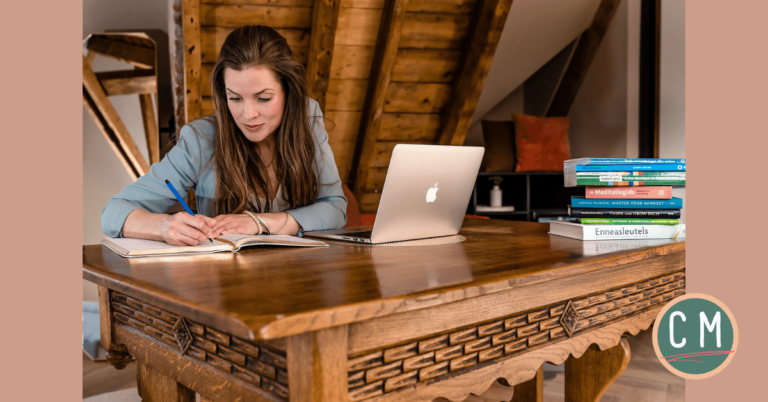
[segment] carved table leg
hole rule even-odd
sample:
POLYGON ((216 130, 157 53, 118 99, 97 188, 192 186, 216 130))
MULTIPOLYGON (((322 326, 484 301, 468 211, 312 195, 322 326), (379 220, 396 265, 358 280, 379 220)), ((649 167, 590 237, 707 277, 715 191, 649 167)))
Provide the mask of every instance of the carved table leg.
POLYGON ((348 327, 344 325, 297 335, 288 338, 287 347, 287 360, 290 401, 314 402, 329 401, 348 401, 348 376, 347 371, 348 327))
POLYGON ((599 351, 594 347, 588 348, 580 358, 569 357, 566 362, 565 371, 565 402, 598 402, 607 389, 620 375, 627 368, 631 355, 629 345, 626 339, 622 338, 619 345, 603 351, 599 351))
POLYGON ((511 402, 543 402, 543 380, 544 376, 543 371, 543 364, 537 371, 536 375, 532 379, 514 386, 514 393, 511 402))
POLYGON ((183 385, 139 362, 137 362, 137 383, 139 395, 142 397, 142 402, 195 402, 195 393, 191 390, 183 385))
POLYGON ((118 370, 124 369, 130 362, 132 358, 125 347, 114 342, 113 325, 111 311, 111 307, 109 299, 109 290, 102 286, 98 286, 100 325, 101 343, 106 351, 106 360, 118 370))

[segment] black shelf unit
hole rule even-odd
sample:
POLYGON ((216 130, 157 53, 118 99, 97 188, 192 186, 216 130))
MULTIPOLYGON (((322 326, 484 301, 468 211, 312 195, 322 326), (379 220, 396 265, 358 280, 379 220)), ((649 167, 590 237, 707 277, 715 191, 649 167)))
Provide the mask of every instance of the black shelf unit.
POLYGON ((570 196, 584 196, 584 188, 580 187, 564 188, 564 177, 562 172, 480 172, 476 181, 471 201, 467 213, 477 215, 488 216, 494 219, 501 219, 525 221, 537 221, 539 217, 548 216, 567 216, 567 207, 570 203, 570 196), (502 192, 502 206, 515 206, 515 212, 477 212, 476 205, 490 205, 490 191, 493 187, 493 182, 490 178, 498 175, 504 179, 500 185, 502 192))

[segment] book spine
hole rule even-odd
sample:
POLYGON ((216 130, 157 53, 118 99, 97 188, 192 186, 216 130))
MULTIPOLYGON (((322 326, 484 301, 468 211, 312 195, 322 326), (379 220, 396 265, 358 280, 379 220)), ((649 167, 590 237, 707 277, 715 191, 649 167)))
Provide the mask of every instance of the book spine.
POLYGON ((682 209, 682 200, 678 198, 674 198, 670 200, 654 200, 632 199, 586 199, 578 197, 571 197, 571 206, 574 208, 606 208, 611 209, 618 208, 641 209, 682 209))
MULTIPOLYGON (((686 164, 648 164, 626 165, 618 165, 609 164, 605 165, 575 165, 575 172, 584 171, 605 171, 607 172, 614 171, 686 171, 686 164)), ((565 169, 566 173, 572 169, 565 169)))
POLYGON ((600 240, 623 239, 671 239, 679 236, 684 237, 684 225, 674 225, 670 226, 664 225, 586 225, 581 227, 584 231, 584 240, 600 240))
POLYGON ((583 160, 588 163, 595 164, 685 164, 687 160, 683 159, 663 159, 641 158, 634 159, 612 158, 587 158, 583 160))
POLYGON ((615 188, 593 187, 586 187, 586 199, 659 199, 672 199, 672 190, 671 186, 648 186, 650 187, 628 188, 615 188))
MULTIPOLYGON (((685 179, 677 180, 649 180, 637 181, 635 179, 624 177, 614 177, 619 180, 607 180, 591 178, 586 178, 578 177, 576 184, 582 186, 620 187, 658 186, 685 186, 685 179)), ((633 176, 636 178, 640 176, 633 176)))
POLYGON ((586 208, 570 208, 570 216, 581 218, 654 218, 679 219, 681 216, 681 209, 606 209, 596 208, 592 209, 586 208))
POLYGON ((592 225, 679 225, 679 219, 658 219, 636 218, 578 218, 581 224, 592 225))
POLYGON ((597 172, 576 172, 577 177, 591 177, 614 176, 641 176, 645 178, 650 177, 685 177, 686 173, 687 172, 668 171, 604 171, 597 172))

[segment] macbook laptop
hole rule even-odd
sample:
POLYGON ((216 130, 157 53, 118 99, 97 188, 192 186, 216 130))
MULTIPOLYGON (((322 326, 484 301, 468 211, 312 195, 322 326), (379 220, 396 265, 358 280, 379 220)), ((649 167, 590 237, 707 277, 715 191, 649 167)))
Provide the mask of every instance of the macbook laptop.
POLYGON ((484 152, 484 147, 399 144, 394 147, 383 189, 374 225, 372 226, 305 232, 306 236, 373 244, 447 236, 458 234, 464 218, 484 152))

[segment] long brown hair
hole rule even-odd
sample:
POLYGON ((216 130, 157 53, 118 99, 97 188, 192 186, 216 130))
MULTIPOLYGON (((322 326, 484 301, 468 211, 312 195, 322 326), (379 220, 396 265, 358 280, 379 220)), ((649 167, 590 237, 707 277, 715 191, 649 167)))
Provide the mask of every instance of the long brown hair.
POLYGON ((262 205, 256 194, 268 199, 270 185, 266 167, 252 143, 241 132, 228 108, 224 77, 225 69, 241 71, 251 67, 263 66, 269 69, 281 84, 285 95, 282 122, 274 134, 275 138, 274 163, 277 180, 282 186, 282 196, 289 204, 291 209, 315 203, 318 195, 318 180, 315 163, 315 144, 307 113, 308 88, 305 79, 305 69, 295 58, 284 37, 268 26, 243 26, 230 33, 225 40, 212 73, 211 81, 213 102, 216 110, 216 133, 214 141, 213 162, 216 168, 217 182, 214 209, 215 214, 242 213, 245 209, 260 212, 270 212, 270 201, 262 205))

